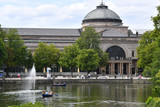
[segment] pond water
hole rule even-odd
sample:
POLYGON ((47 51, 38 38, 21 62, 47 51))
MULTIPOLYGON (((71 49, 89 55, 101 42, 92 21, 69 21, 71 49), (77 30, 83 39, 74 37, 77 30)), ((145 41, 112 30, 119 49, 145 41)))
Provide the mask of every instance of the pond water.
POLYGON ((145 84, 69 84, 68 83, 66 87, 55 87, 51 85, 36 85, 35 90, 25 90, 22 85, 15 86, 14 84, 12 85, 8 85, 0 86, 0 101, 1 107, 6 107, 10 105, 17 105, 29 102, 33 102, 39 101, 46 105, 46 106, 55 107, 146 107, 145 102, 147 99, 152 93, 151 89, 151 85, 145 84), (52 97, 48 98, 43 98, 41 94, 42 90, 47 90, 52 91, 56 94, 52 97))

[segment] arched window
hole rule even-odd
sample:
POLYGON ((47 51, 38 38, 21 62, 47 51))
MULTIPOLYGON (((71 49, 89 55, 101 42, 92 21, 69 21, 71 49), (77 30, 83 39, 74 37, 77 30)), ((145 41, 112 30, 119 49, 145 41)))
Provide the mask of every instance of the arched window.
POLYGON ((120 47, 118 46, 113 46, 109 47, 106 51, 108 54, 109 52, 109 56, 110 60, 112 58, 114 58, 119 60, 121 58, 125 59, 126 57, 124 50, 120 47))

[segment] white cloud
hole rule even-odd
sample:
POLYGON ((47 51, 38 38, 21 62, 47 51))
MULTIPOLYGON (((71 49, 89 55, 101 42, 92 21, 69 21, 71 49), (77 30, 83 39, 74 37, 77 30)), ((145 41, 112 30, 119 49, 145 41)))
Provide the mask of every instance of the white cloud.
MULTIPOLYGON (((40 0, 39 3, 32 1, 26 1, 24 0, 24 2, 19 0, 0 0, 0 3, 2 3, 0 9, 1 9, 0 16, 0 24, 5 27, 48 27, 57 28, 55 27, 62 28, 75 28, 73 27, 79 28, 81 27, 81 23, 86 14, 94 9, 96 9, 96 6, 100 4, 100 1, 94 0, 84 0, 77 2, 65 4, 61 3, 63 1, 57 1, 58 3, 57 4, 51 3, 40 3, 40 0), (18 5, 16 5, 16 1, 18 5)), ((153 28, 150 19, 151 16, 155 16, 157 14, 155 5, 156 7, 160 1, 156 0, 140 0, 142 1, 136 0, 132 1, 128 0, 117 0, 115 1, 106 1, 105 3, 109 8, 117 13, 123 21, 124 25, 134 29, 141 28, 153 28)), ((72 0, 69 2, 73 2, 72 0)))

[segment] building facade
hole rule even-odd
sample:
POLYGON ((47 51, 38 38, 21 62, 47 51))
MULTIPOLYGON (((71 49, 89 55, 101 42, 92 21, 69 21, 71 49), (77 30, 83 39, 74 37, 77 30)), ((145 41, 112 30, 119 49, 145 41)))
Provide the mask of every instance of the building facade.
MULTIPOLYGON (((139 33, 132 30, 128 29, 128 26, 123 26, 122 20, 120 18, 116 13, 111 10, 109 10, 107 6, 103 3, 101 3, 97 8, 87 14, 82 21, 82 28, 78 29, 62 29, 42 28, 15 28, 17 29, 19 34, 24 41, 25 45, 29 49, 33 50, 37 47, 39 42, 43 42, 49 44, 53 44, 58 48, 63 50, 64 46, 68 46, 74 43, 81 35, 82 29, 86 26, 91 26, 96 29, 97 32, 100 32, 101 36, 100 42, 101 40, 100 46, 102 50, 108 53, 109 53, 109 59, 110 57, 109 65, 108 67, 104 67, 102 70, 106 71, 107 74, 119 74, 117 73, 124 74, 135 74, 138 69, 137 66, 136 48, 137 48, 140 34, 139 33)), ((4 28, 4 30, 9 30, 6 28, 4 28)))

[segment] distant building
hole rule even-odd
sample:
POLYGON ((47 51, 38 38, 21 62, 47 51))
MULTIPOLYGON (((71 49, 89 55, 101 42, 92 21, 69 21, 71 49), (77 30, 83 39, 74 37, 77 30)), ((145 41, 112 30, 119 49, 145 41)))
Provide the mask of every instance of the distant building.
MULTIPOLYGON (((122 20, 120 18, 114 11, 108 9, 108 5, 107 7, 104 3, 101 3, 97 8, 87 14, 84 18, 82 22, 82 28, 80 29, 62 29, 42 28, 17 28, 19 34, 24 41, 25 45, 29 48, 28 49, 34 50, 38 45, 38 42, 43 42, 49 44, 54 44, 57 48, 62 49, 66 46, 73 44, 81 35, 81 34, 83 27, 87 26, 91 26, 95 28, 97 32, 101 32, 101 42, 100 46, 102 50, 107 52, 108 54, 109 52, 109 59, 110 57, 109 65, 107 68, 103 68, 104 72, 105 70, 107 74, 119 74, 117 73, 124 74, 135 74, 136 71, 138 71, 137 64, 136 49, 138 45, 139 38, 138 37, 142 34, 138 33, 138 30, 132 30, 128 29, 128 26, 123 26, 122 20)), ((5 31, 9 28, 4 28, 5 31)))

